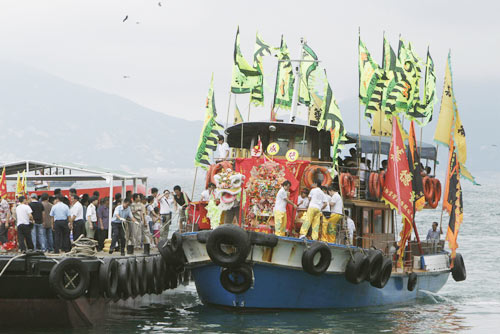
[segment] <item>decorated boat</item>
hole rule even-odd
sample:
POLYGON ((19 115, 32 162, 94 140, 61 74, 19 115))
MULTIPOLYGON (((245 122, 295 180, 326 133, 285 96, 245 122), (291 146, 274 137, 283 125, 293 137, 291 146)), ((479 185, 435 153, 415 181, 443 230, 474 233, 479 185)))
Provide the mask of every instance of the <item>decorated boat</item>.
MULTIPOLYGON (((373 306, 410 302, 425 293, 436 293, 447 283, 450 273, 457 282, 466 279, 466 271, 462 256, 456 252, 458 231, 462 218, 462 194, 459 176, 472 178, 465 168, 465 133, 459 119, 452 88, 450 63, 447 64, 441 110, 435 138, 450 148, 442 204, 450 219, 446 233, 449 251, 441 237, 421 241, 415 222, 419 211, 437 209, 443 193, 441 183, 436 177, 437 146, 416 141, 415 122, 422 128, 431 120, 435 101, 435 71, 431 56, 427 56, 423 97, 418 92, 421 62, 408 42, 400 41, 397 56, 385 39, 383 66, 379 67, 371 57, 365 45, 359 40, 360 102, 371 125, 371 133, 367 136, 346 131, 330 85, 315 53, 302 39, 300 59, 291 60, 283 37, 277 53, 278 66, 271 118, 266 121, 244 121, 235 104, 235 123, 225 128, 226 140, 233 152, 232 157, 210 164, 210 155, 220 140, 217 136, 224 128, 217 122, 212 79, 206 106, 206 116, 195 163, 207 171, 206 186, 213 182, 217 187, 209 202, 194 202, 190 211, 191 232, 175 232, 161 250, 167 263, 182 255, 191 271, 202 303, 246 309, 311 309, 373 306), (286 210, 286 231, 283 235, 277 228, 274 209, 277 193, 287 183, 288 199, 296 205, 302 190, 310 191, 314 183, 339 189, 343 202, 342 219, 331 226, 328 212, 321 212, 321 227, 309 228, 308 213, 288 203, 286 210), (306 120, 301 121, 298 106, 306 109, 306 120), (410 124, 408 132, 401 123, 406 119, 410 124), (355 223, 355 233, 349 226, 350 218, 355 223)), ((273 52, 258 34, 253 67, 241 55, 238 30, 235 47, 232 89, 233 95, 250 94, 250 105, 262 106, 263 93, 262 57, 273 52)))

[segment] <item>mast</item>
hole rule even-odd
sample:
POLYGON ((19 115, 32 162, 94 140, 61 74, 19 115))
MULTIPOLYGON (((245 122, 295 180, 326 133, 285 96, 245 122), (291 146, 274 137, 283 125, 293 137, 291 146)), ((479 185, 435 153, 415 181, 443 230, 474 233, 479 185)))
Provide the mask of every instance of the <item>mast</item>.
POLYGON ((296 69, 294 86, 294 90, 293 94, 291 111, 290 116, 290 123, 291 123, 295 122, 297 105, 298 103, 298 98, 299 90, 301 79, 301 72, 300 70, 301 62, 303 59, 303 46, 305 42, 304 38, 301 38, 300 41, 301 46, 300 49, 300 53, 299 57, 298 64, 295 69, 296 69))

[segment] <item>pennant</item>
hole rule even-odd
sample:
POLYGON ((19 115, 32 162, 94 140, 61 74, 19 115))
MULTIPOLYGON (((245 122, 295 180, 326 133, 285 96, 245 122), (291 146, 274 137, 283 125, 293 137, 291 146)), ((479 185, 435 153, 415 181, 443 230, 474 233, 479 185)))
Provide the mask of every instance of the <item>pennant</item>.
POLYGON ((234 120, 234 124, 236 124, 243 123, 243 119, 239 109, 236 103, 235 104, 235 109, 234 120))
POLYGON ((17 175, 16 190, 16 197, 18 197, 22 196, 23 191, 23 187, 21 177, 21 175, 18 171, 17 175))
POLYGON ((311 100, 312 103, 310 104, 308 114, 308 124, 311 126, 317 126, 319 122, 322 115, 322 110, 321 108, 323 104, 323 99, 314 92, 310 92, 311 100))
POLYGON ((261 75, 261 73, 255 68, 249 65, 243 56, 240 49, 239 36, 239 27, 238 27, 236 36, 235 40, 234 53, 234 60, 232 77, 231 88, 231 92, 235 94, 241 94, 250 93, 253 88, 258 85, 261 75))
POLYGON ((5 197, 7 194, 6 175, 5 166, 4 168, 1 176, 0 183, 0 198, 5 198, 5 197))
POLYGON ((438 121, 435 132, 434 137, 434 141, 447 147, 451 136, 451 132, 454 118, 454 102, 452 78, 451 65, 451 58, 449 52, 446 66, 443 91, 441 101, 441 106, 438 121))
POLYGON ((257 31, 256 36, 256 41, 253 62, 253 67, 259 72, 259 76, 258 80, 257 85, 253 87, 250 98, 251 102, 256 106, 264 106, 264 74, 262 57, 272 54, 271 47, 263 41, 263 40, 257 31))
POLYGON ((392 118, 388 118, 385 114, 381 112, 378 112, 373 115, 373 119, 370 132, 372 136, 383 136, 390 137, 392 134, 392 118))
POLYGON ((418 125, 423 126, 427 125, 432 119, 434 107, 436 100, 436 77, 434 63, 428 49, 427 54, 426 67, 424 89, 424 95, 423 100, 419 100, 415 102, 414 107, 407 112, 407 116, 408 118, 416 121, 418 125))
POLYGON ((359 75, 359 98, 361 103, 367 106, 377 86, 377 84, 382 74, 380 68, 372 58, 368 50, 364 44, 359 37, 358 47, 359 55, 359 61, 358 65, 359 75))
POLYGON ((23 171, 22 188, 22 194, 23 196, 27 196, 27 182, 26 173, 24 169, 23 171))
POLYGON ((217 115, 216 111, 213 87, 213 73, 212 75, 210 86, 206 102, 205 118, 195 157, 195 166, 207 169, 210 164, 210 154, 216 151, 219 132, 219 130, 223 130, 223 126, 216 122, 217 115))
POLYGON ((258 138, 258 142, 257 145, 254 146, 251 151, 251 156, 254 157, 259 157, 262 155, 263 151, 263 149, 261 139, 259 134, 258 138))
POLYGON ((460 183, 460 166, 453 144, 450 147, 450 152, 448 168, 448 174, 445 191, 445 200, 443 200, 443 208, 446 209, 450 216, 446 239, 451 250, 451 258, 454 259, 456 254, 456 250, 458 247, 457 238, 460 226, 463 221, 463 208, 462 191, 460 183))
POLYGON ((314 51, 304 42, 302 49, 302 59, 306 61, 300 62, 300 79, 301 77, 299 88, 299 103, 309 106, 311 105, 311 91, 313 91, 314 84, 315 78, 315 72, 319 71, 318 62, 318 58, 314 51))
POLYGON ((412 190, 413 202, 415 206, 415 210, 418 211, 422 210, 425 205, 425 198, 423 190, 423 182, 421 174, 420 160, 418 152, 418 148, 416 143, 416 139, 414 126, 414 122, 411 120, 408 140, 409 146, 409 150, 407 150, 407 155, 409 167, 411 173, 413 177, 412 180, 412 190))
POLYGON ((345 137, 345 129, 343 123, 342 116, 336 100, 334 96, 330 85, 326 77, 326 71, 325 74, 325 95, 321 109, 321 115, 317 127, 317 131, 324 130, 329 130, 333 128, 339 127, 339 133, 342 139, 345 137))
POLYGON ((290 109, 292 102, 293 98, 294 82, 295 80, 293 72, 292 64, 290 60, 289 51, 282 35, 280 48, 278 54, 278 69, 276 78, 275 93, 273 108, 277 106, 286 109, 290 109))

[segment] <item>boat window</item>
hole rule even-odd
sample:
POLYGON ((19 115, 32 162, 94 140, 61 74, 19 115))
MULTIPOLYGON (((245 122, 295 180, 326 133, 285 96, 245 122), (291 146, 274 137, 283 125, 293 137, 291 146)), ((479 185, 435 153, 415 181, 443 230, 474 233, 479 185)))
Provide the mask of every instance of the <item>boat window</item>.
POLYGON ((375 233, 383 233, 383 210, 379 209, 374 209, 373 212, 374 232, 375 233))
POLYGON ((363 209, 362 224, 363 222, 362 228, 363 226, 363 233, 365 234, 371 233, 370 224, 370 209, 363 209))
POLYGON ((311 157, 311 146, 308 141, 306 137, 305 140, 303 134, 297 134, 295 137, 295 147, 294 147, 299 153, 300 157, 311 157))
MULTIPOLYGON (((276 138, 276 141, 279 145, 279 150, 277 154, 279 156, 285 156, 286 153, 289 149, 289 144, 290 140, 287 138, 276 138)), ((264 149, 266 149, 265 147, 264 149)))

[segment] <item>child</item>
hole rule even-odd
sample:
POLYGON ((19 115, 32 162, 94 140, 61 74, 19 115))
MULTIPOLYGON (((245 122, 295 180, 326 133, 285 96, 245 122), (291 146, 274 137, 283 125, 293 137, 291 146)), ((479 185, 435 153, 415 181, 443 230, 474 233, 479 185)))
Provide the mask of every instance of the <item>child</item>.
POLYGON ((157 245, 158 245, 160 238, 161 226, 160 217, 159 212, 160 214, 160 209, 157 207, 155 207, 154 210, 155 215, 153 217, 153 223, 154 221, 153 228, 153 234, 156 246, 157 245))

